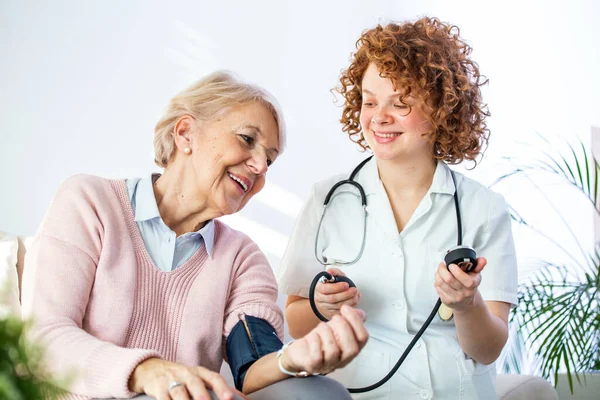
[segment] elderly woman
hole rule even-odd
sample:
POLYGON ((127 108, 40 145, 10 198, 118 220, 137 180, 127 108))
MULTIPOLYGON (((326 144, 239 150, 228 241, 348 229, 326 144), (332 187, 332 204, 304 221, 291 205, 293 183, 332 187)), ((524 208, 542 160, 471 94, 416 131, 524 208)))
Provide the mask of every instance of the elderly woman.
POLYGON ((46 347, 51 368, 58 373, 74 373, 75 379, 68 388, 73 398, 102 397, 122 398, 142 393, 161 399, 232 399, 240 395, 218 373, 225 354, 237 388, 255 399, 288 397, 281 392, 303 391, 294 398, 312 398, 311 389, 317 386, 321 395, 346 399, 347 394, 336 382, 320 376, 281 385, 285 378, 327 373, 348 363, 365 344, 368 336, 363 324, 364 313, 350 307, 343 308, 340 317, 319 326, 303 338, 282 347, 283 317, 276 304, 277 284, 265 256, 249 238, 214 218, 240 211, 253 196, 263 188, 268 169, 284 149, 285 133, 281 112, 267 91, 239 81, 228 73, 219 72, 202 79, 173 98, 155 130, 155 161, 165 172, 142 179, 112 180, 80 175, 67 180, 58 191, 38 231, 28 256, 23 289, 24 316, 35 320, 32 336, 46 347))

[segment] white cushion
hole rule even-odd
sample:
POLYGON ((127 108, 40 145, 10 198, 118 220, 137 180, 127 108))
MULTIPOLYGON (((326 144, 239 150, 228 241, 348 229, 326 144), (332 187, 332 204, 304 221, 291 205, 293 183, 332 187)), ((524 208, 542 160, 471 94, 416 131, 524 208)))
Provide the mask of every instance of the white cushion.
POLYGON ((499 374, 497 377, 497 392, 499 400, 559 400, 558 394, 551 384, 546 380, 536 376, 508 374, 499 374))
POLYGON ((0 318, 9 314, 20 315, 19 284, 17 270, 17 257, 19 245, 17 237, 6 233, 0 232, 0 318))

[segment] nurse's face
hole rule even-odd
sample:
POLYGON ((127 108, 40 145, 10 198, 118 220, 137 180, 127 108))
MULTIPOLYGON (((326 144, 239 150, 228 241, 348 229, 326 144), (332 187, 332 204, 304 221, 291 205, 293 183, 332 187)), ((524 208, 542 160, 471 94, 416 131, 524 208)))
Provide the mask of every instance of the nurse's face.
POLYGON ((390 79, 381 77, 378 70, 374 64, 370 64, 364 75, 362 83, 362 103, 360 121, 365 139, 377 159, 396 161, 418 158, 431 157, 431 146, 428 135, 431 131, 431 125, 417 98, 409 97, 404 100, 410 107, 400 102, 401 91, 395 89, 390 79))

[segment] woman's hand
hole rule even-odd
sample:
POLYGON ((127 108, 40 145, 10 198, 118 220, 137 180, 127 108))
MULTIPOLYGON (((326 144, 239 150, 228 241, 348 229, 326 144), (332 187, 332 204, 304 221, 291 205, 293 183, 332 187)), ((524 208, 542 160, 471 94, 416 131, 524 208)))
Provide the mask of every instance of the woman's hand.
POLYGON ((292 371, 304 371, 314 374, 327 374, 338 368, 344 367, 354 358, 365 345, 369 335, 364 325, 365 315, 363 311, 344 304, 341 308, 341 313, 332 317, 330 321, 326 323, 322 322, 305 336, 291 344, 284 353, 281 360, 285 368, 292 371))
POLYGON ((449 270, 443 262, 439 264, 435 277, 434 286, 442 302, 447 306, 454 310, 463 311, 470 307, 474 299, 481 281, 481 272, 484 268, 487 262, 485 258, 479 257, 475 268, 469 273, 464 272, 456 264, 450 264, 449 270))
POLYGON ((234 393, 245 398, 241 393, 228 386, 223 377, 218 373, 203 367, 190 367, 156 358, 151 358, 142 362, 136 367, 129 380, 129 389, 134 392, 147 394, 154 397, 158 400, 210 400, 211 396, 206 389, 211 389, 220 400, 232 400, 234 393), (182 384, 169 389, 175 381, 182 384))
MULTIPOLYGON (((315 293, 314 298, 317 308, 322 315, 330 321, 334 315, 340 314, 341 307, 345 304, 353 307, 357 306, 360 298, 360 295, 357 288, 348 286, 350 285, 346 282, 339 282, 335 283, 318 283, 315 288, 315 293)), ((335 268, 331 268, 326 271, 335 276, 347 276, 339 269, 335 268)))

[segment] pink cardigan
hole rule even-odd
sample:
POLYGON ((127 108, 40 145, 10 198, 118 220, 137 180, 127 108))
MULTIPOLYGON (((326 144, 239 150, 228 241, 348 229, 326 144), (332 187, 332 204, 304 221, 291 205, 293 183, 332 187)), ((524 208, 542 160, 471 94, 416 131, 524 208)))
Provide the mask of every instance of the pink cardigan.
POLYGON ((68 179, 58 191, 27 254, 23 285, 23 317, 34 318, 33 339, 46 347, 50 370, 58 375, 75 373, 75 379, 69 387, 73 394, 94 397, 130 397, 136 394, 128 390, 128 377, 140 362, 153 356, 192 366, 203 366, 218 372, 223 359, 224 340, 242 313, 265 319, 283 336, 283 315, 276 303, 277 285, 271 268, 262 252, 248 237, 217 220, 215 224, 215 240, 213 258, 208 257, 204 246, 178 269, 164 273, 155 266, 147 252, 135 222, 124 180, 112 181, 96 177, 80 175, 68 179))

